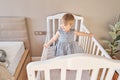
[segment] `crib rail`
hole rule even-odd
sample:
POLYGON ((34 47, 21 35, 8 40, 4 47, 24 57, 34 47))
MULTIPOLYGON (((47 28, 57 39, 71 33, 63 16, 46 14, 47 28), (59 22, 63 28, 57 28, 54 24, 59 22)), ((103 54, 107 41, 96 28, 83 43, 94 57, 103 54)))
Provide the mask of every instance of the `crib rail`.
POLYGON ((70 75, 68 80, 112 80, 113 75, 115 71, 115 69, 120 69, 120 61, 118 60, 114 60, 99 56, 97 56, 89 54, 70 54, 72 55, 62 56, 48 60, 35 62, 32 62, 27 65, 28 80, 35 80, 35 71, 43 71, 44 73, 45 80, 66 80, 67 74, 66 76, 66 71, 67 69, 72 70, 76 70, 76 78, 71 79, 70 77, 70 75), (54 69, 61 69, 57 71, 61 71, 61 79, 55 78, 56 79, 51 79, 56 75, 55 73, 53 77, 49 77, 51 76, 51 72, 50 71, 54 69), (109 69, 108 70, 106 74, 104 74, 104 78, 102 79, 100 79, 101 75, 99 77, 99 72, 101 68, 109 69), (86 79, 82 79, 82 74, 83 74, 85 73, 81 71, 83 70, 92 70, 91 75, 87 74, 85 74, 88 78, 86 79), (96 62, 97 60, 97 64, 96 62), (81 61, 83 62, 80 62, 81 61), (89 78, 91 79, 88 79, 89 78))
MULTIPOLYGON (((79 36, 80 38, 83 38, 79 40, 79 42, 82 46, 85 52, 87 52, 95 55, 100 55, 100 56, 103 56, 107 58, 111 58, 108 53, 105 51, 105 49, 99 44, 99 42, 93 37, 92 38, 89 38, 89 37, 83 37, 83 36, 79 36), (81 44, 82 43, 82 44, 81 44)), ((86 27, 84 24, 81 24, 81 28, 80 28, 80 31, 82 31, 82 32, 90 33, 90 31, 86 27)))
MULTIPOLYGON (((94 37, 92 38, 81 36, 76 36, 75 34, 74 39, 74 40, 78 41, 81 47, 83 48, 84 52, 86 52, 96 55, 105 56, 103 57, 111 58, 108 54, 104 49, 94 37)), ((60 25, 60 20, 65 13, 60 13, 62 14, 58 14, 53 16, 48 16, 47 19, 47 30, 46 41, 45 42, 49 41, 50 40, 52 36, 54 36, 60 25)), ((86 28, 86 27, 83 22, 83 17, 74 15, 75 19, 75 23, 74 27, 75 25, 75 30, 84 32, 89 33, 91 32, 86 28)))

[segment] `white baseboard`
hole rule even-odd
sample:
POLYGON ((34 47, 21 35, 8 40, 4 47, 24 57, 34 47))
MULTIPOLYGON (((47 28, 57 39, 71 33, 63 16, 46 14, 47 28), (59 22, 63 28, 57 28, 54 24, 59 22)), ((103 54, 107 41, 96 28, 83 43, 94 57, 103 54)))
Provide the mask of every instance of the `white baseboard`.
POLYGON ((32 57, 32 61, 40 61, 41 59, 41 57, 32 57))

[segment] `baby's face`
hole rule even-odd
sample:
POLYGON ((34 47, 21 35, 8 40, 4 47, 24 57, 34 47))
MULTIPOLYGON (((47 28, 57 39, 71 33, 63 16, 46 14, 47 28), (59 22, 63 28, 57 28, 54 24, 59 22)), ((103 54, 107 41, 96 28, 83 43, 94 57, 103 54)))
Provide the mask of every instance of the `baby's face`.
POLYGON ((71 26, 67 25, 61 25, 62 30, 66 32, 68 32, 71 28, 71 26))
POLYGON ((73 21, 69 21, 68 24, 65 25, 64 22, 61 22, 61 27, 63 31, 68 32, 73 26, 74 22, 73 21))

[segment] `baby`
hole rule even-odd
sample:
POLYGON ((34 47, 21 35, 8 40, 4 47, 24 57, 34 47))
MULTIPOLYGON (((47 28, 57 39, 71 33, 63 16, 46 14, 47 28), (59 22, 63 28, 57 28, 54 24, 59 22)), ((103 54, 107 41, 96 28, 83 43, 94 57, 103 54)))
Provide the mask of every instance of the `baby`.
POLYGON ((87 33, 76 31, 75 31, 73 27, 75 20, 73 15, 69 13, 65 14, 62 18, 61 21, 60 30, 59 28, 55 35, 51 38, 51 40, 44 44, 45 49, 46 48, 52 44, 53 42, 57 41, 55 51, 55 56, 68 55, 68 54, 79 53, 84 52, 82 50, 76 41, 74 41, 74 35, 83 36, 87 36, 91 37, 94 35, 90 33, 89 34, 87 33))

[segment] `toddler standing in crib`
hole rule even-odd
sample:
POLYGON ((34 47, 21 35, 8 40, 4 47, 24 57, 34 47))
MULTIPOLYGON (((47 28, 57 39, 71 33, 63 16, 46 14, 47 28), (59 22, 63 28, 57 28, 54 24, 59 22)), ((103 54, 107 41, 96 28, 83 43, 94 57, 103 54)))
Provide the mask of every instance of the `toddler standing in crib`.
POLYGON ((90 34, 82 32, 75 31, 73 28, 74 22, 75 20, 73 15, 69 13, 66 14, 62 17, 61 21, 60 30, 59 28, 55 35, 51 38, 51 40, 44 44, 44 48, 45 46, 46 48, 54 42, 57 41, 55 51, 55 56, 59 56, 71 54, 75 53, 79 53, 83 52, 81 48, 80 47, 77 42, 74 41, 74 35, 83 36, 87 36, 91 37, 94 35, 90 33, 90 34))

